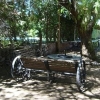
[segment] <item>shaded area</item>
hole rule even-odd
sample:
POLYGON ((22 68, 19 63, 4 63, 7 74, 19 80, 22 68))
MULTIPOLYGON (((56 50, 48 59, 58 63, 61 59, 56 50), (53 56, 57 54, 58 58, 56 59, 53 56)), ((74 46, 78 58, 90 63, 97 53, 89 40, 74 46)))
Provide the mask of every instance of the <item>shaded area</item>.
POLYGON ((27 81, 21 82, 17 82, 10 77, 4 76, 4 73, 0 78, 0 99, 4 100, 8 99, 6 100, 80 100, 84 99, 89 100, 95 100, 93 99, 99 100, 100 98, 100 79, 99 72, 100 74, 100 67, 98 66, 86 66, 87 70, 86 90, 86 91, 82 93, 81 94, 78 90, 76 84, 75 76, 66 76, 64 75, 60 76, 60 73, 57 77, 54 83, 50 84, 47 80, 46 77, 46 73, 44 74, 42 73, 34 74, 32 79, 31 79, 27 81))

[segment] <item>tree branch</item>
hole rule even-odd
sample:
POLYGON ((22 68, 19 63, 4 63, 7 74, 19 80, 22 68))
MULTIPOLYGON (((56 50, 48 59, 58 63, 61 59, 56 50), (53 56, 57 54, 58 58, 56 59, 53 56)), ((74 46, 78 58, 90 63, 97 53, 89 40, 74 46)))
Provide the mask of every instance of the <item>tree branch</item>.
POLYGON ((78 12, 76 8, 76 0, 71 0, 71 2, 68 0, 58 0, 59 4, 66 8, 70 13, 74 16, 75 20, 78 20, 78 12))

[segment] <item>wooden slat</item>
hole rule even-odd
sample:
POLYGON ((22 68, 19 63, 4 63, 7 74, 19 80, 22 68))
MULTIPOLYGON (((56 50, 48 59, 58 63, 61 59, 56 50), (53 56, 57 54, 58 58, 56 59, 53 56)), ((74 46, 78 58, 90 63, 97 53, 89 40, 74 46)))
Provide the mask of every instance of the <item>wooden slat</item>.
POLYGON ((46 69, 45 65, 43 61, 35 58, 24 58, 26 57, 22 58, 21 59, 25 68, 37 69, 42 70, 46 70, 46 69))
POLYGON ((49 61, 51 60, 48 61, 50 70, 64 72, 76 72, 75 65, 76 64, 68 62, 60 61, 49 61))

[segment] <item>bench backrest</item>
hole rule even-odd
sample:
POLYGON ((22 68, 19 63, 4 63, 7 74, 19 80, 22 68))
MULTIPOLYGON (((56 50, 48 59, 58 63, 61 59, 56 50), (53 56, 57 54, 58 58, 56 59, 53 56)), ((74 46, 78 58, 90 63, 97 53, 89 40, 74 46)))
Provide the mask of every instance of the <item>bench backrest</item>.
POLYGON ((52 60, 48 60, 49 69, 52 71, 65 72, 75 73, 76 71, 76 63, 68 62, 62 61, 52 60))
POLYGON ((36 58, 28 58, 22 57, 21 59, 25 68, 35 69, 40 70, 47 70, 45 66, 44 61, 36 58))
POLYGON ((35 69, 40 70, 46 70, 53 71, 64 72, 75 73, 76 71, 77 64, 75 63, 62 61, 52 60, 45 61, 40 59, 34 58, 32 58, 28 57, 30 58, 26 57, 22 57, 21 59, 25 68, 35 69))

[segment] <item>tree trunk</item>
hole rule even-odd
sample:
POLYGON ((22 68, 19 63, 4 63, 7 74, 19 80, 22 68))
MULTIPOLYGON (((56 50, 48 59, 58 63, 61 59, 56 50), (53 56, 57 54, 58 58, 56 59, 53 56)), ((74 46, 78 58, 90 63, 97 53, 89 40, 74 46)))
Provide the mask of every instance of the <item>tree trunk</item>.
POLYGON ((91 38, 93 29, 93 26, 89 24, 87 27, 89 27, 85 30, 82 26, 81 28, 81 22, 77 22, 80 24, 77 24, 77 27, 78 31, 81 41, 82 49, 81 53, 82 55, 87 56, 92 59, 95 60, 96 60, 96 55, 93 47, 91 38))
POLYGON ((58 41, 58 52, 60 52, 60 13, 58 16, 59 23, 57 32, 58 36, 57 43, 58 41))
POLYGON ((40 37, 39 46, 40 51, 42 48, 42 34, 40 29, 39 32, 39 39, 40 37))
POLYGON ((46 41, 48 44, 48 28, 49 24, 48 17, 48 11, 46 14, 46 41))

